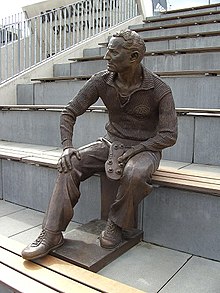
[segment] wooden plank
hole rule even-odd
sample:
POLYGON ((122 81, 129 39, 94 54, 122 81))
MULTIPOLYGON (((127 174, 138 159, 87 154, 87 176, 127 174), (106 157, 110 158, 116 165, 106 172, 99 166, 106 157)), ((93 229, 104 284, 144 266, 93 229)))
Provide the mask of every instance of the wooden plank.
POLYGON ((219 185, 215 185, 201 182, 197 182, 196 185, 194 181, 184 180, 172 178, 168 178, 161 176, 153 175, 153 177, 152 182, 159 185, 169 187, 180 189, 189 190, 193 190, 191 191, 206 193, 218 196, 220 196, 220 192, 219 185))
MULTIPOLYGON (((145 293, 142 291, 137 289, 121 283, 117 281, 112 280, 108 278, 84 269, 52 256, 49 255, 34 262, 40 265, 55 272, 66 276, 71 279, 76 280, 81 283, 86 282, 90 286, 95 288, 99 291, 109 293, 120 293, 124 292, 129 293, 145 293)), ((19 256, 21 252, 25 245, 6 237, 0 235, 0 247, 4 247, 11 251, 17 253, 19 256)), ((77 292, 79 291, 74 291, 77 292)))
POLYGON ((216 179, 208 178, 205 176, 205 172, 203 176, 198 176, 194 174, 189 175, 187 172, 181 172, 176 171, 172 172, 166 171, 156 171, 154 174, 154 176, 159 176, 167 178, 168 181, 170 179, 168 178, 173 178, 188 181, 194 181, 196 185, 197 182, 202 182, 215 185, 219 185, 219 190, 220 188, 220 180, 216 179))
POLYGON ((59 292, 32 279, 21 273, 14 270, 14 269, 0 263, 0 283, 5 285, 8 288, 13 289, 13 292, 17 292, 28 293, 39 293, 50 293, 59 292))
MULTIPOLYGON (((208 76, 213 75, 215 76, 220 75, 220 70, 202 70, 198 71, 194 70, 185 70, 181 71, 155 71, 153 72, 161 77, 172 76, 204 76, 202 75, 208 76)), ((81 77, 75 76, 65 76, 61 77, 56 77, 46 78, 42 77, 42 78, 31 79, 31 81, 35 81, 46 82, 50 81, 52 82, 59 81, 72 80, 80 78, 81 77)), ((88 79, 92 76, 90 75, 89 75, 84 78, 87 79, 88 79)))
POLYGON ((68 80, 66 81, 71 80, 77 80, 81 79, 80 80, 88 79, 92 76, 91 75, 87 75, 83 76, 84 75, 81 75, 77 76, 65 76, 53 77, 49 77, 35 78, 31 78, 31 81, 37 81, 46 82, 63 81, 68 80))
MULTIPOLYGON (((5 111, 12 111, 10 110, 17 111, 26 111, 30 110, 37 111, 53 111, 62 112, 64 108, 67 105, 0 105, 0 110, 5 111)), ((94 106, 90 106, 87 111, 93 111, 102 112, 100 111, 106 112, 106 107, 104 106, 92 105, 94 106)))
POLYGON ((152 30, 156 30, 164 28, 164 29, 168 28, 183 27, 188 26, 192 26, 202 24, 208 24, 215 23, 218 21, 216 20, 197 20, 199 21, 194 21, 186 22, 182 21, 178 23, 173 23, 160 25, 156 25, 151 27, 147 27, 145 26, 138 28, 135 29, 136 32, 147 31, 152 30))
POLYGON ((5 249, 0 248, 0 262, 7 266, 8 266, 25 275, 39 282, 44 284, 49 287, 58 291, 63 292, 63 291, 72 293, 73 292, 94 293, 99 291, 94 289, 83 284, 81 284, 76 281, 70 279, 60 274, 47 269, 37 264, 30 261, 25 261, 19 256, 5 249))

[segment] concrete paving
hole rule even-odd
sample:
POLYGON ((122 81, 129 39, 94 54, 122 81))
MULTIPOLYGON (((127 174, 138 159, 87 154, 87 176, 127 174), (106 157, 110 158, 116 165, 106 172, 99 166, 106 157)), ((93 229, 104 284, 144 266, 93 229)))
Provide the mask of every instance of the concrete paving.
MULTIPOLYGON (((117 259, 98 272, 102 275, 129 285, 149 293, 220 293, 220 262, 213 261, 163 247, 144 242, 141 242, 117 259)), ((0 234, 13 239, 22 243, 27 244, 34 240, 39 234, 44 214, 40 212, 33 210, 1 200, 0 201, 0 234)), ((66 231, 66 233, 76 228, 79 224, 71 222, 66 231)))

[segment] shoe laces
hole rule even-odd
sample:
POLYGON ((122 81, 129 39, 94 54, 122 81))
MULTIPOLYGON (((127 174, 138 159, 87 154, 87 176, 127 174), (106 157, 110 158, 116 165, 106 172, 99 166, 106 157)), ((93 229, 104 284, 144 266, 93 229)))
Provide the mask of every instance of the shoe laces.
POLYGON ((106 229, 106 233, 108 234, 112 234, 117 233, 117 228, 116 223, 115 225, 112 221, 108 221, 106 229))
POLYGON ((43 229, 42 231, 38 237, 32 244, 32 246, 38 246, 43 240, 46 233, 45 229, 44 231, 43 229))

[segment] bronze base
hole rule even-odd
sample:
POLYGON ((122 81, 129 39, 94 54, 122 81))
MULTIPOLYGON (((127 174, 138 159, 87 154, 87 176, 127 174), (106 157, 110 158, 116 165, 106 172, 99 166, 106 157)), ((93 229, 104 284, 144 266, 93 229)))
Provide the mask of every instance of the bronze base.
POLYGON ((110 263, 118 257, 127 251, 142 240, 143 232, 137 229, 129 230, 129 239, 124 240, 117 248, 110 250, 105 249, 100 246, 98 238, 100 234, 104 229, 106 225, 106 221, 100 220, 94 220, 90 222, 82 225, 74 230, 73 230, 65 235, 65 241, 63 246, 53 251, 51 254, 59 258, 84 268, 94 272, 97 272, 110 263))

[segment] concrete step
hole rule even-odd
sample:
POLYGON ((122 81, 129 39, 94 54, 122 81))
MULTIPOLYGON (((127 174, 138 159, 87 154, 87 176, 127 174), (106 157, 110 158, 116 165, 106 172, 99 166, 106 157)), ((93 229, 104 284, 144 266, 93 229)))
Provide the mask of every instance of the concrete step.
MULTIPOLYGON (((195 52, 204 51, 208 51, 213 49, 216 51, 220 51, 220 31, 214 33, 214 36, 210 35, 206 36, 195 35, 195 34, 184 37, 186 38, 181 38, 175 37, 170 39, 167 37, 161 41, 161 38, 150 39, 145 42, 147 50, 147 55, 152 54, 162 53, 164 51, 172 51, 172 53, 184 52, 188 52, 192 51, 195 52)), ((104 48, 97 48, 93 49, 84 49, 84 57, 104 56, 106 49, 104 48)))
MULTIPOLYGON (((208 108, 206 109, 214 108, 218 108, 220 103, 219 98, 219 87, 218 89, 219 76, 205 75, 182 75, 160 76, 172 89, 176 107, 181 108, 208 108), (206 99, 208 95, 210 99, 206 99)), ((58 80, 54 82, 48 82, 34 83, 30 85, 18 85, 17 90, 17 98, 18 104, 36 104, 43 105, 56 104, 60 105, 61 104, 65 105, 75 96, 86 81, 74 80, 60 81, 58 80)), ((104 105, 100 99, 95 105, 104 105)))
POLYGON ((146 31, 142 31, 138 32, 141 37, 146 39, 167 37, 168 38, 177 38, 177 37, 181 38, 186 37, 189 35, 203 35, 218 34, 220 29, 220 24, 216 22, 216 23, 203 24, 199 25, 179 27, 167 28, 161 29, 161 28, 153 30, 146 31))
MULTIPOLYGON (((155 72, 166 72, 191 71, 203 71, 212 72, 212 70, 220 70, 220 52, 202 52, 202 53, 170 54, 167 52, 163 55, 152 55, 146 56, 143 60, 143 64, 151 70, 155 72)), ((74 76, 78 75, 87 77, 99 71, 106 69, 106 60, 92 60, 84 62, 74 62, 54 65, 54 77, 65 76, 74 76)))
MULTIPOLYGON (((165 149, 163 153, 163 158, 168 160, 195 163, 220 165, 220 155, 219 151, 220 139, 219 135, 220 119, 219 114, 190 113, 187 115, 185 114, 178 117, 178 123, 179 133, 176 145, 170 148, 165 149)), ((0 129, 0 134, 1 140, 24 143, 28 143, 58 147, 60 146, 59 123, 60 112, 57 110, 41 110, 35 111, 26 109, 22 110, 5 110, 0 111, 0 122, 2 126, 0 129)), ((104 127, 108 117, 106 112, 94 111, 86 113, 78 118, 74 132, 73 142, 76 148, 92 142, 105 134, 104 127)))
POLYGON ((188 17, 183 19, 179 17, 180 18, 164 20, 158 18, 157 21, 153 21, 151 22, 150 18, 146 20, 143 24, 134 25, 130 26, 130 28, 137 31, 137 32, 142 31, 153 30, 161 28, 162 28, 185 27, 197 25, 213 23, 218 22, 219 16, 220 11, 217 12, 213 14, 209 14, 201 16, 196 16, 188 17))

